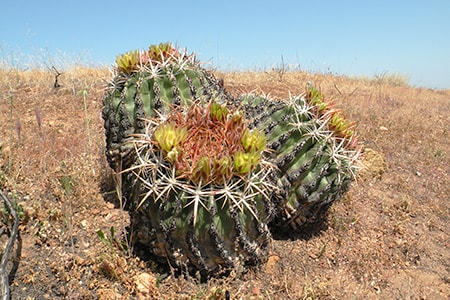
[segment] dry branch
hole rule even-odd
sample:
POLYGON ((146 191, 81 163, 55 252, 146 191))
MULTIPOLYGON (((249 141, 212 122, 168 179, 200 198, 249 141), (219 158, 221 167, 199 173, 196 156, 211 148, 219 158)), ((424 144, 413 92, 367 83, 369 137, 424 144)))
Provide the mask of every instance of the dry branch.
POLYGON ((10 213, 13 217, 14 221, 13 227, 1 260, 0 265, 0 285, 1 299, 5 300, 10 299, 9 277, 6 271, 6 267, 10 258, 11 250, 18 235, 18 231, 19 219, 16 211, 10 200, 9 200, 0 189, 0 195, 5 204, 8 208, 10 213))

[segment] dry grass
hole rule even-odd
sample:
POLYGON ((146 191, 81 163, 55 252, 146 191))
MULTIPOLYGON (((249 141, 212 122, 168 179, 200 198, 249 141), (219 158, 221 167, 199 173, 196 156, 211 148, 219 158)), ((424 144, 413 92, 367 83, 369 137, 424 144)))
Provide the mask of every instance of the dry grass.
POLYGON ((349 118, 357 121, 360 140, 367 149, 365 162, 367 168, 343 199, 332 207, 325 224, 297 237, 274 240, 269 261, 260 271, 247 273, 241 279, 233 276, 200 284, 193 278, 175 278, 164 274, 150 262, 145 262, 118 247, 128 222, 128 216, 116 204, 110 172, 104 158, 104 136, 101 115, 103 89, 109 74, 107 70, 78 68, 59 76, 60 89, 53 89, 54 75, 49 72, 0 70, 0 133, 0 187, 24 208, 25 215, 20 224, 21 240, 16 250, 18 266, 11 283, 12 299, 127 299, 139 297, 170 299, 225 299, 228 294, 234 299, 448 299, 450 295, 449 205, 450 193, 450 92, 411 88, 404 84, 394 84, 389 80, 371 80, 302 73, 285 73, 281 82, 277 73, 226 73, 217 75, 224 78, 226 88, 236 95, 249 92, 270 94, 274 99, 304 92, 306 82, 311 81, 341 106, 349 118), (112 225, 117 235, 103 243, 96 233, 100 228, 108 237, 112 225))

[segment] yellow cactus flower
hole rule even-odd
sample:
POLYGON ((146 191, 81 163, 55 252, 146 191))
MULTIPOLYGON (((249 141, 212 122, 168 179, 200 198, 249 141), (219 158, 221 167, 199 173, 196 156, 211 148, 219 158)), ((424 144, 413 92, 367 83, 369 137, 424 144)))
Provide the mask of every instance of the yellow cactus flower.
POLYGON ((250 131, 251 130, 246 129, 241 139, 241 142, 243 147, 246 152, 256 152, 260 153, 265 149, 266 143, 266 138, 263 132, 262 132, 258 130, 254 130, 250 131))
POLYGON ((136 68, 137 65, 139 61, 140 55, 139 51, 135 50, 137 51, 130 51, 124 54, 120 55, 116 58, 116 63, 119 69, 120 70, 124 72, 129 72, 136 68))
POLYGON ((187 132, 186 128, 180 127, 176 127, 175 125, 170 123, 160 125, 155 131, 154 134, 155 139, 158 143, 159 147, 168 153, 174 148, 186 140, 187 136, 187 132))
POLYGON ((259 153, 255 152, 250 152, 250 153, 239 151, 234 154, 233 159, 234 157, 234 169, 240 174, 246 174, 248 173, 258 164, 260 157, 259 153))
POLYGON ((225 121, 226 118, 228 113, 228 109, 226 107, 214 102, 210 104, 210 113, 211 119, 217 121, 221 121, 219 122, 225 121))

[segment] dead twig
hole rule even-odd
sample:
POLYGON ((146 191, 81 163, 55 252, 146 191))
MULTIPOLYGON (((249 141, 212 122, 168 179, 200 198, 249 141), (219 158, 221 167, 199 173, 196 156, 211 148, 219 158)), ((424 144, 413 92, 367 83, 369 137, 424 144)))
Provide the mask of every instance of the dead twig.
POLYGON ((336 89, 341 96, 342 96, 342 93, 339 89, 335 83, 334 85, 335 89, 336 89))
POLYGON ((51 69, 52 70, 53 70, 55 74, 55 81, 53 87, 55 89, 61 87, 61 86, 58 82, 58 77, 63 74, 57 70, 53 65, 51 69))
POLYGON ((12 248, 16 239, 17 239, 18 233, 19 218, 18 217, 15 208, 9 199, 5 196, 0 189, 0 195, 2 199, 8 208, 14 220, 13 227, 1 260, 0 265, 0 285, 1 299, 6 300, 10 299, 9 277, 6 271, 6 267, 10 258, 12 248))
MULTIPOLYGON (((358 89, 358 87, 357 87, 350 93, 349 93, 347 97, 349 97, 353 95, 358 89)), ((336 89, 341 96, 343 96, 343 93, 341 92, 336 84, 334 84, 335 89, 336 89)))
POLYGON ((281 57, 281 66, 278 70, 278 78, 279 76, 278 80, 281 82, 283 81, 283 77, 285 73, 285 67, 284 58, 282 54, 281 57))

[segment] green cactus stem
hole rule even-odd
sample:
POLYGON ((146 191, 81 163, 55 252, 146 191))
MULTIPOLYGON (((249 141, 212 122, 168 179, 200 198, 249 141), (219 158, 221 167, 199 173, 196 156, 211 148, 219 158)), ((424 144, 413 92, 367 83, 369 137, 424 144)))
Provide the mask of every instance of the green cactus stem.
POLYGON ((261 132, 247 130, 243 113, 227 106, 234 101, 210 72, 203 69, 192 54, 181 53, 169 44, 150 46, 148 51, 129 52, 117 58, 112 80, 105 93, 103 113, 106 133, 106 155, 111 168, 117 173, 120 194, 131 217, 132 242, 136 248, 156 256, 163 263, 169 262, 177 268, 200 272, 206 276, 219 274, 223 270, 242 270, 248 265, 259 265, 266 259, 270 235, 267 224, 271 214, 269 192, 274 189, 268 177, 271 165, 261 158, 264 149, 261 132), (237 163, 237 153, 246 154, 237 163))

